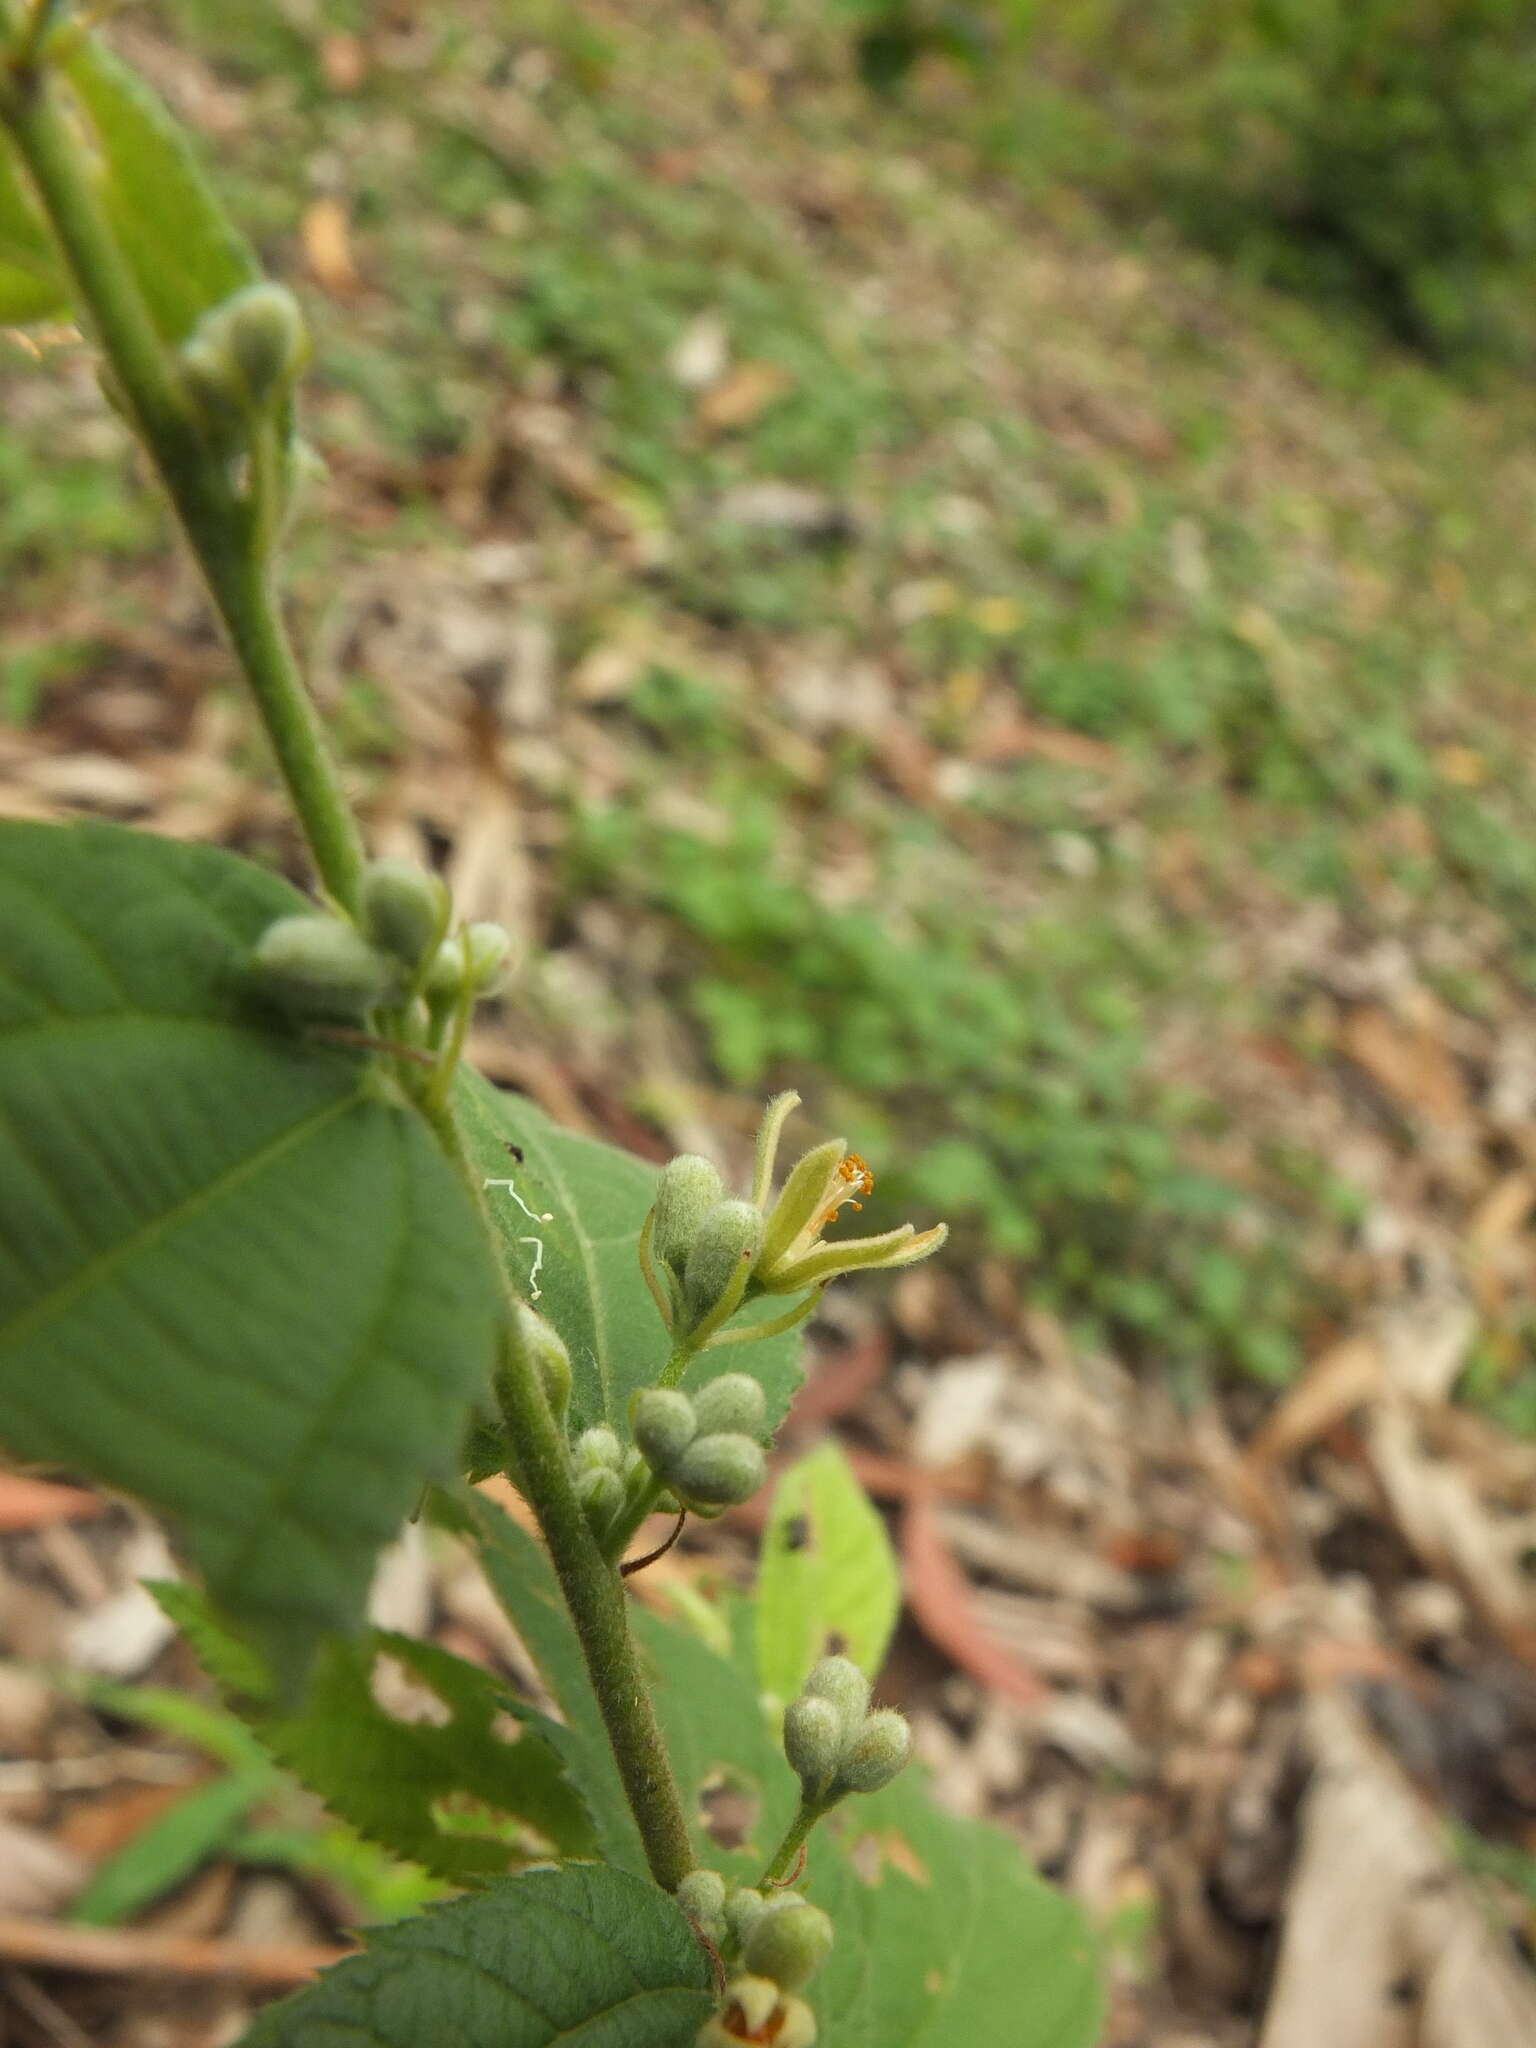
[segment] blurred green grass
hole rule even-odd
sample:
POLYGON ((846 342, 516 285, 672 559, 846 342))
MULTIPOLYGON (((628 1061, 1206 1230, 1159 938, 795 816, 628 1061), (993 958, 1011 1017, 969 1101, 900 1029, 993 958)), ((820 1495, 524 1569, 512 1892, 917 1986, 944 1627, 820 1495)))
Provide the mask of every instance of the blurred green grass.
MULTIPOLYGON (((311 297, 318 361, 309 425, 343 507, 363 455, 388 469, 365 522, 302 522, 294 544, 300 602, 313 609, 347 563, 422 543, 458 547, 487 530, 430 483, 434 468, 473 457, 511 393, 559 405, 642 558, 593 537, 582 505, 542 486, 527 514, 557 567, 556 662, 565 673, 617 632, 659 648, 615 713, 636 769, 624 802, 568 804, 554 875, 557 918, 606 899, 663 933, 661 983, 715 1073, 738 1088, 815 1084, 815 1108, 884 1165, 875 1220, 946 1213, 1078 1327, 1193 1384, 1223 1372, 1279 1383, 1343 1310, 1336 1253, 1362 1212, 1362 1193, 1275 1116, 1253 1121, 1227 1081, 1243 1042, 1276 1044, 1303 1075, 1329 1058, 1261 935, 1324 901, 1359 952, 1390 938, 1450 1005, 1498 1018, 1536 986, 1528 769, 1536 594, 1528 564, 1531 396, 1513 377, 1469 391, 1350 320, 1271 295, 1154 235, 1133 234, 1060 183, 987 176, 984 99, 875 103, 832 54, 811 6, 624 9, 482 0, 441 13, 174 1, 156 16, 165 86, 208 125, 233 208, 278 274, 298 274, 305 212, 318 193, 343 194, 360 289, 311 297), (884 677, 885 725, 935 769, 916 800, 891 767, 888 730, 819 713, 814 766, 762 736, 796 728, 780 679, 864 663, 884 677), (670 364, 702 320, 759 381, 733 420, 713 427, 670 364), (748 513, 743 491, 767 484, 808 493, 810 527, 748 513), (986 758, 983 725, 1006 715, 1026 730, 1013 759, 986 758), (334 82, 336 38, 357 38, 357 76, 334 82), (1101 743, 1102 757, 1037 744, 1039 732, 1101 743)), ((78 614, 79 560, 106 556, 127 608, 153 609, 167 542, 159 513, 78 383, 32 397, 0 451, 0 705, 11 720, 47 719, 50 692, 92 657, 78 614)), ((1479 1398, 1518 1407, 1528 1348, 1519 1335, 1482 1368, 1479 1398)), ((391 745, 364 676, 353 681, 345 737, 371 759, 391 745)))

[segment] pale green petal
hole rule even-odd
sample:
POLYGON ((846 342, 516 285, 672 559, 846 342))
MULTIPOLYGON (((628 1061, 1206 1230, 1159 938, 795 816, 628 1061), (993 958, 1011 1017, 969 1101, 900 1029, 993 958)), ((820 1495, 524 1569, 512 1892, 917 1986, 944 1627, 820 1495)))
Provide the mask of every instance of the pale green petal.
POLYGON ((751 1198, 755 1206, 766 1213, 781 1134, 785 1123, 802 1098, 793 1090, 777 1094, 767 1105, 757 1136, 755 1174, 751 1198))
POLYGON ((918 1234, 910 1223, 877 1236, 826 1244, 768 1276, 759 1270, 756 1283, 765 1292, 788 1292, 826 1282, 845 1272, 868 1269, 880 1270, 912 1265, 936 1251, 948 1235, 948 1226, 944 1223, 918 1234))
POLYGON ((776 1261, 781 1260, 808 1231, 812 1238, 842 1184, 838 1171, 846 1154, 843 1140, 833 1139, 805 1154, 792 1170, 768 1218, 758 1263, 758 1281, 766 1286, 776 1261))

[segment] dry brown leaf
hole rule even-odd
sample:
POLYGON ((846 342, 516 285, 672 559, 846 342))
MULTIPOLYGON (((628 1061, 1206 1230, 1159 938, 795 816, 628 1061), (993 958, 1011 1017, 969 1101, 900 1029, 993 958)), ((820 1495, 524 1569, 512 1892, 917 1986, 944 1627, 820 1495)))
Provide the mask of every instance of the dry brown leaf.
POLYGON ((107 1504, 101 1496, 78 1488, 29 1478, 21 1475, 0 1473, 0 1533, 9 1533, 38 1527, 51 1522, 89 1518, 104 1512, 107 1504))
POLYGON ((1020 1705, 1037 1706, 1054 1696, 1038 1676, 997 1644, 977 1619, 970 1584, 943 1541, 933 1500, 921 1491, 910 1494, 901 1524, 900 1542, 905 1592, 910 1609, 932 1642, 987 1689, 1020 1705))
POLYGON ((324 289, 336 295, 348 295, 358 287, 359 277, 352 252, 347 211, 342 201, 332 195, 315 199, 307 208, 301 220, 300 234, 307 267, 311 276, 324 289))
POLYGON ((762 360, 749 360, 733 368, 701 395, 694 410, 697 423, 706 433, 719 434, 750 426, 775 401, 785 393, 792 381, 788 373, 778 364, 762 360))
POLYGON ((1484 1316, 1499 1318, 1506 1309, 1511 1277, 1511 1264, 1518 1251, 1517 1242, 1536 1203, 1536 1176, 1518 1169, 1503 1176, 1476 1207, 1467 1229, 1464 1249, 1468 1284, 1484 1316))
POLYGON ((1384 1092, 1413 1117, 1449 1126, 1468 1119, 1470 1106, 1459 1068, 1428 1018, 1411 1023, 1396 1017, 1379 1005, 1367 1004, 1354 1009, 1345 1019, 1340 1033, 1342 1049, 1384 1092))
POLYGON ((1352 1711, 1332 1694, 1320 1694, 1309 1703, 1305 1736, 1316 1768, 1304 1803, 1301 1850, 1288 1895, 1283 1941, 1259 2048, 1503 2048, 1536 2040, 1536 1986, 1492 1928, 1474 1891, 1449 1861, 1439 1821, 1352 1711))
POLYGON ((88 1860, 56 1837, 9 1820, 0 1820, 0 1914, 52 1915, 74 1899, 91 1873, 88 1860))
POLYGON ((1373 1335, 1355 1334, 1336 1342, 1310 1363, 1304 1373, 1277 1404, 1247 1449, 1247 1463, 1255 1474, 1296 1454, 1332 1429, 1344 1417, 1379 1393, 1382 1385, 1381 1347, 1373 1335))

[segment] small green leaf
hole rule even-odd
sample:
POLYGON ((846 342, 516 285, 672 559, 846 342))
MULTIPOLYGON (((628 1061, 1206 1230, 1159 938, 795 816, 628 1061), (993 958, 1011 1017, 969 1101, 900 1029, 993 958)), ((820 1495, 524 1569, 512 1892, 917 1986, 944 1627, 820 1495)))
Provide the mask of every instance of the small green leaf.
POLYGON ((67 314, 69 307, 67 288, 47 231, 28 197, 15 158, 0 132, 0 325, 17 325, 67 314))
POLYGON ((273 1712, 252 1695, 250 1666, 195 1592, 181 1585, 155 1587, 159 1602, 188 1636, 211 1675, 234 1694, 264 1747, 361 1834, 444 1879, 466 1887, 502 1874, 512 1865, 544 1851, 507 1822, 533 1828, 546 1846, 571 1856, 592 1852, 593 1826, 535 1718, 516 1706, 494 1675, 429 1643, 383 1631, 325 1645, 298 1713, 273 1712), (399 1720, 378 1703, 372 1683, 378 1658, 389 1657, 431 1694, 442 1714, 420 1720, 399 1720), (496 1732, 497 1717, 512 1713, 526 1724, 514 1740, 496 1732))
POLYGON ((884 1525, 837 1445, 827 1442, 784 1474, 776 1490, 760 1554, 756 1596, 756 1649, 760 1685, 782 1706, 797 1695, 811 1667, 825 1654, 846 1654, 872 1679, 879 1671, 900 1610, 900 1574, 884 1525))
POLYGON ((70 1916, 77 1923, 101 1926, 118 1925, 183 1881, 234 1836, 250 1809, 273 1791, 277 1773, 265 1764, 205 1784, 183 1798, 101 1865, 75 1903, 70 1916))
POLYGON ((686 2048, 712 2007, 705 1957, 680 1909, 655 1887, 616 1870, 580 1865, 528 1872, 374 1934, 365 1953, 327 1970, 318 1983, 262 2013, 239 2048, 458 2048, 656 2048, 686 2048))
MULTIPOLYGON (((559 1329, 573 1364, 572 1430, 604 1422, 629 1441, 628 1402, 633 1391, 656 1382, 668 1356, 670 1341, 643 1280, 638 1259, 639 1232, 656 1193, 658 1171, 620 1150, 559 1128, 523 1098, 496 1090, 478 1076, 463 1075, 455 1103, 472 1162, 485 1181, 487 1198, 513 1284, 559 1329)), ((798 1335, 789 1333, 725 1353, 733 1371, 750 1373, 765 1389, 768 1429, 780 1423, 801 1377, 798 1335)), ((721 1369, 712 1353, 696 1360, 687 1384, 702 1385, 721 1369)))
POLYGON ((360 1618, 376 1550, 395 1533, 428 1475, 450 1471, 494 1356, 497 1288, 472 1206, 420 1115, 388 1096, 367 1057, 307 1039, 255 1012, 244 991, 244 963, 261 931, 299 902, 283 882, 225 853, 111 828, 3 824, 0 838, 0 1439, 14 1456, 76 1469, 167 1514, 220 1609, 257 1637, 290 1685, 321 1635, 360 1618))
POLYGON ((148 87, 94 38, 83 39, 63 68, 86 113, 100 151, 103 202, 122 251, 161 335, 172 343, 184 340, 203 313, 261 276, 253 254, 227 218, 180 125, 148 87))

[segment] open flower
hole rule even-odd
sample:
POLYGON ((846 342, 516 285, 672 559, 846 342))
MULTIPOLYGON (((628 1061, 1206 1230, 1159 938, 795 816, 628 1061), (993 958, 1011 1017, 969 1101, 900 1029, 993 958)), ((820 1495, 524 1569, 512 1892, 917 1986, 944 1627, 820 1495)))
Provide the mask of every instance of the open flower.
POLYGON ((911 1265, 936 1250, 948 1234, 944 1224, 920 1233, 910 1223, 874 1236, 824 1242, 823 1233, 846 1205, 858 1210, 875 1183, 870 1168, 839 1139, 817 1146, 794 1165, 775 1199, 773 1184, 780 1135, 800 1096, 788 1091, 770 1101, 759 1132, 751 1201, 728 1199, 715 1169, 704 1159, 683 1154, 663 1170, 657 1200, 643 1227, 639 1246, 642 1271, 666 1325, 691 1353, 713 1345, 755 1341, 788 1328, 810 1313, 828 1281, 846 1272, 911 1265), (805 1298, 784 1314, 722 1333, 724 1324, 748 1301, 772 1294, 802 1294, 805 1298))
POLYGON ((786 1092, 771 1100, 760 1128, 752 1201, 766 1216, 762 1243, 746 1286, 746 1295, 797 1293, 854 1270, 907 1266, 927 1257, 945 1241, 948 1226, 941 1224, 921 1233, 910 1222, 882 1234, 824 1242, 823 1233, 845 1205, 857 1210, 874 1185, 874 1176, 859 1154, 849 1153, 841 1139, 831 1140, 805 1154, 790 1171, 776 1200, 770 1200, 779 1142, 785 1122, 801 1100, 795 1092, 786 1092))

